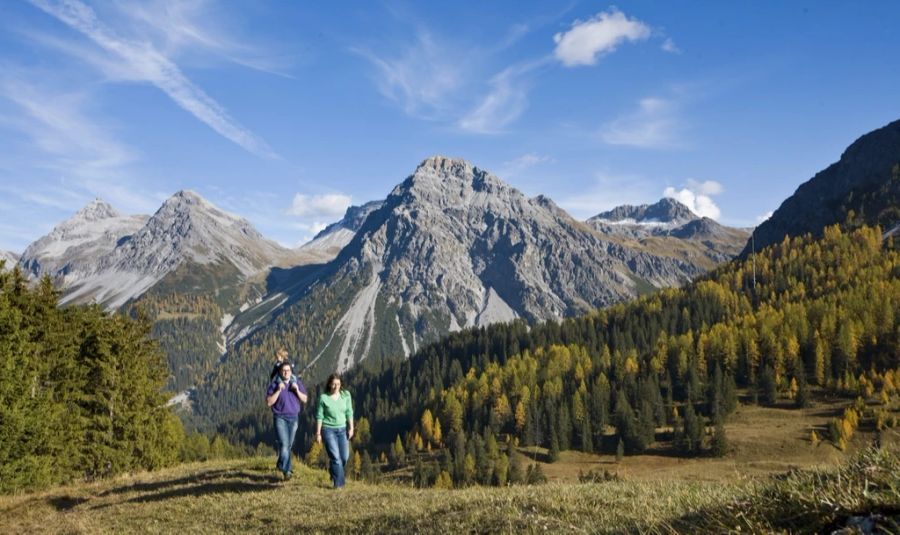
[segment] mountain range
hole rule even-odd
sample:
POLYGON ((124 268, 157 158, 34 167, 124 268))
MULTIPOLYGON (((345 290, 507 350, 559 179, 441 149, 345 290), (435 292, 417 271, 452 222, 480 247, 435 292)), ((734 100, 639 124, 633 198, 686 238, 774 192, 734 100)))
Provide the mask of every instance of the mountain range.
MULTIPOLYGON (((349 242, 310 284, 297 284, 288 292, 276 292, 233 323, 229 330, 235 341, 253 325, 266 325, 284 311, 284 307, 269 307, 269 301, 304 304, 326 290, 344 304, 326 339, 304 345, 311 361, 321 362, 322 368, 345 370, 363 358, 412 353, 421 345, 452 331, 523 317, 531 321, 561 318, 611 304, 649 289, 682 284, 715 265, 685 249, 684 239, 666 236, 668 243, 643 243, 628 236, 600 233, 566 213, 545 196, 530 199, 495 176, 463 160, 435 157, 425 160, 409 178, 395 188, 383 203, 368 204, 369 212, 349 242)), ((699 218, 680 205, 680 220, 665 220, 675 229, 699 218)), ((746 239, 748 233, 734 230, 735 241, 728 245, 736 252, 746 239)), ((333 227, 346 234, 349 223, 333 227)), ((328 234, 311 242, 326 242, 328 234)))
POLYGON ((343 219, 329 226, 301 248, 288 249, 264 238, 246 220, 221 210, 190 190, 175 193, 151 216, 126 216, 97 199, 28 247, 17 263, 32 277, 50 276, 61 290, 64 304, 94 302, 134 314, 141 308, 151 320, 174 372, 169 387, 176 391, 233 377, 235 366, 246 371, 267 366, 273 344, 287 346, 312 377, 349 368, 361 360, 407 355, 451 331, 520 318, 535 321, 572 316, 658 288, 683 284, 736 254, 749 234, 700 218, 668 198, 652 206, 619 208, 581 223, 545 197, 529 198, 490 173, 462 160, 434 156, 426 160, 383 200, 349 208, 343 219))
MULTIPOLYGON (((286 249, 262 237, 246 220, 223 211, 189 190, 176 193, 152 216, 123 216, 102 201, 95 201, 26 249, 17 263, 32 276, 50 275, 62 290, 64 304, 95 301, 130 314, 147 311, 173 372, 170 390, 196 389, 190 398, 196 415, 210 423, 240 413, 255 403, 257 378, 264 376, 276 347, 286 346, 308 380, 315 381, 334 370, 344 371, 362 362, 408 356, 452 331, 522 318, 530 322, 562 319, 664 287, 684 284, 747 249, 749 230, 732 228, 698 216, 671 198, 648 205, 618 207, 579 222, 545 196, 529 198, 492 174, 464 160, 437 156, 426 159, 382 201, 349 208, 343 219, 325 228, 310 242, 297 249, 286 249)), ((753 235, 757 250, 790 235, 814 232, 835 221, 882 224, 886 231, 895 232, 900 221, 900 120, 861 137, 836 162, 804 184, 753 235)))
MULTIPOLYGON (((450 332, 523 318, 529 321, 554 320, 582 313, 659 288, 683 284, 715 266, 701 241, 670 235, 637 237, 603 233, 572 217, 544 196, 529 198, 490 173, 463 160, 437 156, 425 160, 373 210, 333 261, 321 266, 309 266, 279 274, 265 299, 237 315, 226 331, 230 351, 198 392, 198 410, 210 416, 221 411, 236 411, 252 401, 252 393, 237 394, 232 385, 246 385, 270 363, 270 349, 284 344, 310 379, 351 368, 361 361, 407 356, 450 332)), ((738 252, 750 233, 732 228, 734 239, 728 250, 738 252)), ((702 218, 686 213, 681 221, 670 221, 672 231, 702 218)))

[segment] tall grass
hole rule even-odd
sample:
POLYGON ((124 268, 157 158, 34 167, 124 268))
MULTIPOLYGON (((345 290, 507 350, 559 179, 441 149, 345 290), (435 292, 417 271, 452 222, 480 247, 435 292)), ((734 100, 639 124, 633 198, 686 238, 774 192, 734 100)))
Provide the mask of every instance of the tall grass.
POLYGON ((0 532, 85 533, 461 533, 533 533, 537 532, 602 533, 795 532, 821 532, 844 526, 854 515, 873 519, 888 532, 900 532, 900 456, 896 449, 868 449, 838 469, 799 471, 764 480, 739 479, 729 482, 660 481, 656 482, 616 481, 452 490, 419 490, 399 485, 350 482, 345 490, 331 490, 325 472, 300 466, 294 479, 284 484, 275 474, 270 458, 185 465, 158 473, 128 476, 102 482, 65 487, 39 494, 0 498, 0 532))

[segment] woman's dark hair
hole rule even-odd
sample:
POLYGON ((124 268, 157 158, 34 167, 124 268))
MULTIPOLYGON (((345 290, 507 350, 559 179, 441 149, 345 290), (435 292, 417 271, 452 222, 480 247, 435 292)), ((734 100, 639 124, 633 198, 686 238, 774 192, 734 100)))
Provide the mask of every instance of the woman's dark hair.
POLYGON ((326 392, 331 392, 332 388, 333 381, 336 380, 341 380, 341 375, 337 373, 332 373, 327 379, 325 384, 325 388, 326 392))

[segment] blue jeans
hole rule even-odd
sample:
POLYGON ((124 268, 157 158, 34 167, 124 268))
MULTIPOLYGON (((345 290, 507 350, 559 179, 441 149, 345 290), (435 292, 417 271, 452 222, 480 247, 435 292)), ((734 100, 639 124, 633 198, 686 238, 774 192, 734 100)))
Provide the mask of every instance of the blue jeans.
POLYGON ((332 428, 322 427, 322 435, 326 450, 330 460, 330 475, 335 488, 340 488, 344 486, 345 482, 345 466, 349 458, 349 444, 346 427, 336 428, 332 428))
POLYGON ((277 468, 286 474, 292 472, 291 460, 291 453, 294 440, 298 425, 298 417, 291 418, 282 416, 274 415, 274 425, 276 433, 276 448, 278 452, 277 468))

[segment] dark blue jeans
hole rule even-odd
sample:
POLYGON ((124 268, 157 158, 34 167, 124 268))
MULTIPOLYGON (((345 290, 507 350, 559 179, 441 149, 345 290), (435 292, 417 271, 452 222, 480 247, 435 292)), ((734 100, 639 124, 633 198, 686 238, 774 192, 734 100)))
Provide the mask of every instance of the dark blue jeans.
POLYGON ((298 417, 291 418, 282 416, 274 415, 274 425, 276 433, 276 448, 278 452, 277 468, 286 474, 292 471, 292 462, 291 455, 293 443, 298 426, 298 417))
POLYGON ((330 460, 330 475, 335 488, 340 488, 344 486, 345 482, 345 466, 349 458, 349 444, 346 427, 336 428, 331 428, 323 427, 322 434, 326 450, 330 460))

